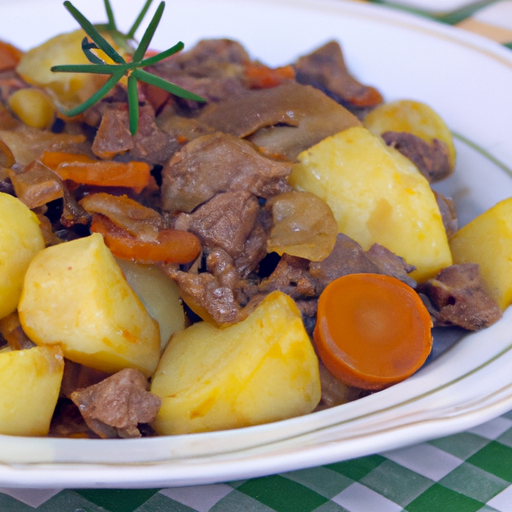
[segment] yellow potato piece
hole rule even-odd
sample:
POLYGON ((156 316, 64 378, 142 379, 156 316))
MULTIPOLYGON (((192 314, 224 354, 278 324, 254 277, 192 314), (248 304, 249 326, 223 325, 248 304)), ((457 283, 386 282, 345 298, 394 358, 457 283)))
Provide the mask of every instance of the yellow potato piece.
POLYGON ((117 262, 126 278, 128 283, 137 295, 150 315, 158 322, 161 336, 161 349, 164 349, 173 333, 185 328, 185 315, 177 284, 164 274, 162 270, 155 266, 142 265, 128 260, 117 259, 117 262))
POLYGON ((28 336, 38 345, 59 343, 68 359, 102 371, 113 373, 124 368, 136 368, 149 377, 156 367, 160 353, 160 337, 158 325, 149 314, 128 284, 115 260, 98 233, 88 237, 50 247, 40 252, 33 260, 26 274, 24 288, 18 309, 21 325, 28 336))
MULTIPOLYGON (((106 80, 105 76, 82 73, 52 72, 51 67, 56 65, 73 64, 90 64, 81 48, 81 42, 86 35, 84 31, 80 29, 73 32, 57 35, 44 43, 28 51, 22 55, 16 70, 28 83, 42 87, 52 94, 59 106, 64 109, 70 109, 78 105, 87 99, 99 89, 106 80)), ((102 52, 98 52, 98 56, 108 63, 113 62, 102 52)))
POLYGON ((292 299, 281 292, 273 292, 243 321, 223 329, 217 328, 206 322, 198 323, 174 335, 163 355, 152 381, 151 391, 161 397, 162 405, 154 425, 159 434, 176 434, 231 429, 270 422, 306 414, 312 411, 320 401, 320 385, 318 361, 302 322, 301 315, 292 299))
POLYGON ((450 244, 454 261, 456 264, 468 262, 479 263, 481 274, 487 286, 487 290, 503 310, 512 303, 512 197, 500 202, 480 215, 456 232, 450 240, 450 244))
POLYGON ((8 100, 8 105, 17 116, 27 125, 34 128, 41 129, 47 128, 53 123, 55 116, 55 111, 53 103, 50 97, 43 90, 34 88, 26 88, 18 90, 11 95, 8 100))
POLYGON ((446 144, 452 169, 455 165, 456 154, 451 132, 442 119, 431 107, 421 102, 410 100, 398 100, 396 101, 382 104, 370 112, 365 118, 363 124, 373 133, 380 135, 387 131, 408 132, 422 139, 430 144, 435 137, 446 144))
POLYGON ((0 434, 24 436, 43 436, 48 434, 51 419, 58 399, 64 366, 62 351, 58 346, 46 346, 16 351, 1 351, 0 356, 0 387, 2 391, 0 395, 0 434))
POLYGON ((29 264, 32 259, 45 245, 44 240, 37 216, 19 200, 8 194, 0 193, 0 319, 13 312, 16 308, 21 295, 24 276, 29 264))
POLYGON ((423 281, 437 274, 439 270, 451 264, 452 260, 447 238, 442 219, 435 197, 427 181, 412 163, 365 128, 355 126, 326 139, 299 155, 297 164, 293 166, 290 182, 294 188, 311 192, 323 199, 331 208, 338 223, 339 231, 354 239, 366 250, 374 243, 379 243, 418 268, 410 275, 416 280, 423 281))

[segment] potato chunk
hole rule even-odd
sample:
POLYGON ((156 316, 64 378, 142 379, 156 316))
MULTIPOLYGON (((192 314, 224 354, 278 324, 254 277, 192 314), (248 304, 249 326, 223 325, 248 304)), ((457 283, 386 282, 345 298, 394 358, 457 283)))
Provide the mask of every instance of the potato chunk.
POLYGON ((159 324, 162 351, 164 349, 173 333, 185 328, 185 313, 181 302, 179 289, 176 283, 163 273, 161 269, 155 266, 142 265, 128 260, 116 260, 129 284, 142 302, 147 311, 159 324))
POLYGON ((148 313, 128 284, 112 255, 104 243, 101 235, 95 234, 88 237, 50 247, 40 252, 32 262, 26 274, 24 288, 18 309, 21 325, 28 336, 38 345, 61 343, 66 358, 102 371, 112 373, 127 367, 138 369, 147 376, 151 375, 156 367, 160 352, 160 337, 157 323, 148 313))
POLYGON ((324 140, 315 146, 300 154, 291 174, 290 182, 296 189, 309 191, 324 199, 331 208, 338 223, 339 231, 354 239, 367 251, 373 243, 379 243, 418 268, 411 275, 415 280, 422 281, 434 276, 443 268, 451 264, 452 260, 447 238, 442 219, 435 197, 427 181, 412 163, 392 148, 386 146, 381 139, 362 127, 350 128, 324 140))
POLYGON ((0 319, 13 312, 16 308, 21 295, 24 276, 30 262, 36 253, 43 249, 45 245, 43 235, 36 215, 20 201, 12 196, 4 193, 0 193, 0 319))
POLYGON ((512 197, 500 202, 477 217, 458 231, 450 240, 450 245, 455 263, 476 263, 480 265, 480 273, 486 284, 488 293, 494 298, 502 310, 512 303, 512 197))
POLYGON ((62 351, 58 346, 47 346, 21 350, 0 352, 0 388, 2 392, 0 396, 0 433, 6 435, 33 436, 40 436, 48 434, 50 422, 58 399, 64 366, 62 351))
POLYGON ((217 328, 206 322, 198 323, 174 335, 163 355, 152 382, 151 391, 162 398, 162 404, 154 426, 159 434, 176 434, 229 429, 270 422, 310 413, 320 401, 320 386, 318 361, 303 325, 300 313, 292 299, 281 292, 273 292, 243 321, 223 329, 217 328))
MULTIPOLYGON (((86 100, 100 88, 106 80, 104 76, 81 73, 55 73, 50 70, 53 65, 74 64, 90 64, 81 49, 81 43, 86 34, 80 29, 75 31, 58 35, 23 54, 15 70, 29 83, 45 88, 47 92, 51 93, 62 108, 69 109, 74 107, 86 100)), ((108 63, 113 63, 103 52, 99 50, 98 55, 108 63)))
POLYGON ((452 169, 455 165, 456 154, 451 132, 442 119, 432 108, 421 102, 410 100, 398 100, 388 103, 384 103, 373 110, 364 118, 364 125, 373 133, 381 135, 386 131, 405 132, 410 133, 422 139, 430 144, 435 138, 445 143, 447 148, 450 162, 452 169))

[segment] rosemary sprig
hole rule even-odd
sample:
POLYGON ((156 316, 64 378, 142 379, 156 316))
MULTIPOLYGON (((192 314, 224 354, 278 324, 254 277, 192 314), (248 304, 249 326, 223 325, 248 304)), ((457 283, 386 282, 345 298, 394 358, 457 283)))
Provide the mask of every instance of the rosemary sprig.
MULTIPOLYGON (((128 63, 100 33, 97 27, 90 22, 85 16, 68 1, 63 4, 90 38, 92 42, 85 38, 82 42, 82 51, 91 64, 63 65, 52 66, 51 71, 56 72, 91 73, 95 74, 110 75, 110 77, 100 89, 81 105, 63 113, 70 117, 76 116, 89 108, 104 97, 123 77, 127 75, 127 89, 130 132, 134 135, 137 131, 139 114, 138 89, 137 80, 153 85, 179 97, 202 102, 207 100, 166 80, 146 71, 142 68, 155 64, 181 50, 184 46, 181 41, 167 50, 149 58, 143 59, 162 16, 165 6, 164 0, 160 3, 140 42, 133 52, 132 60, 128 63), (115 64, 107 63, 97 56, 92 50, 102 50, 115 64)), ((117 28, 109 0, 104 0, 107 12, 108 24, 99 26, 100 30, 104 27, 111 34, 122 35, 117 28)), ((141 12, 126 36, 123 35, 125 43, 132 39, 150 5, 153 0, 147 0, 141 12)))

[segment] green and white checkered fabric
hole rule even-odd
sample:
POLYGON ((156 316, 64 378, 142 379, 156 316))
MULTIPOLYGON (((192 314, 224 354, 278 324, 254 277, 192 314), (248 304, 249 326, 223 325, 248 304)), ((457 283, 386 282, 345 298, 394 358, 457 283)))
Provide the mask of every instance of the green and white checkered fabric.
POLYGON ((512 512, 512 411, 489 422, 463 433, 389 452, 324 466, 255 479, 212 485, 163 489, 125 490, 46 490, 0 489, 0 512, 158 512, 170 511, 183 512, 370 512, 477 512, 512 512))

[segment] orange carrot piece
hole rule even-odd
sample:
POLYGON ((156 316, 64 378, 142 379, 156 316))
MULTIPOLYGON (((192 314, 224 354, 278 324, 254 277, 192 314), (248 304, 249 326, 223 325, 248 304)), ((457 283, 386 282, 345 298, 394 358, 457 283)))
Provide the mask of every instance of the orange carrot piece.
POLYGON ((55 170, 59 165, 68 163, 79 162, 93 163, 98 161, 83 154, 70 153, 55 151, 44 151, 39 160, 45 165, 53 170, 55 170))
POLYGON ((96 215, 91 226, 91 231, 99 233, 103 235, 105 243, 115 257, 130 260, 145 264, 164 263, 175 263, 182 264, 191 262, 199 255, 201 248, 199 240, 196 236, 188 232, 168 228, 160 231, 156 239, 152 241, 144 241, 132 236, 117 227, 107 219, 96 215))
POLYGON ((246 65, 244 69, 247 86, 254 89, 270 88, 275 87, 287 81, 295 79, 295 72, 291 65, 272 69, 262 64, 256 63, 251 63, 246 65))
POLYGON ((41 157, 41 162, 54 171, 64 180, 71 180, 77 183, 100 186, 111 187, 125 187, 130 188, 139 194, 150 182, 150 168, 148 164, 143 162, 133 161, 128 163, 102 160, 94 160, 85 155, 60 152, 50 152, 46 151, 41 157))
POLYGON ((17 65, 23 53, 22 51, 10 44, 2 41, 0 41, 0 71, 14 69, 17 65))
POLYGON ((419 295, 410 287, 393 277, 377 274, 350 274, 332 281, 325 289, 319 299, 316 325, 313 338, 320 358, 331 373, 346 384, 364 389, 378 390, 403 380, 411 375, 423 365, 432 348, 431 318, 419 295))

